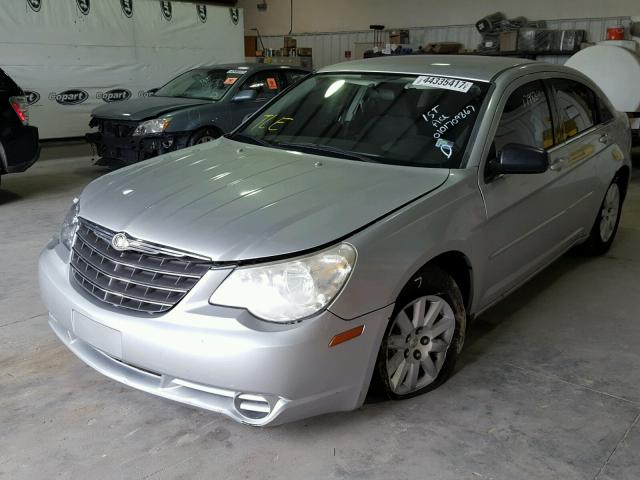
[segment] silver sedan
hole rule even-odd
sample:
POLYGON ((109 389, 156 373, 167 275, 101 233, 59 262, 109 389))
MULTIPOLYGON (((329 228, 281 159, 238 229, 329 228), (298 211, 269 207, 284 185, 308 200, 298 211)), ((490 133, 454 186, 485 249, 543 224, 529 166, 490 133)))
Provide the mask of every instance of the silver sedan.
POLYGON ((515 59, 465 56, 413 56, 354 61, 325 68, 267 104, 231 135, 110 173, 87 186, 66 217, 61 231, 42 252, 39 265, 41 289, 53 331, 79 358, 108 377, 156 395, 215 411, 251 425, 275 424, 329 412, 351 410, 361 406, 372 383, 393 399, 402 399, 436 388, 452 374, 471 319, 518 287, 573 246, 588 254, 606 253, 614 240, 630 175, 630 135, 627 117, 616 112, 596 84, 569 68, 515 59))

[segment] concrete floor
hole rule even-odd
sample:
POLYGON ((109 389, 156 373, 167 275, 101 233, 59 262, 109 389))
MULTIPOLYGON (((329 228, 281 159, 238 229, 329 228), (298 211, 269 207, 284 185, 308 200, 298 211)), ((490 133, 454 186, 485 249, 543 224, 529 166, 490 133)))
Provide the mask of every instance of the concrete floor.
POLYGON ((47 327, 45 310, 39 299, 36 278, 36 261, 39 251, 57 230, 74 194, 103 171, 91 165, 86 150, 66 146, 47 149, 42 160, 25 174, 4 177, 0 193, 0 250, 2 254, 0 277, 0 479, 70 478, 115 479, 258 479, 434 478, 439 480, 526 479, 640 479, 640 244, 640 176, 634 177, 616 242, 608 255, 588 260, 569 254, 504 302, 483 315, 473 327, 456 375, 439 390, 401 403, 372 399, 359 411, 320 417, 276 428, 257 429, 239 425, 218 415, 192 409, 128 388, 97 374, 66 350, 47 327))

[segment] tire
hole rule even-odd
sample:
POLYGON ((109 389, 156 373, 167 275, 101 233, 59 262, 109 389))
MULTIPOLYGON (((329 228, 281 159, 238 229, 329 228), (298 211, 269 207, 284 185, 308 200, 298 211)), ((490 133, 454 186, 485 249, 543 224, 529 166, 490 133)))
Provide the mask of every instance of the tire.
POLYGON ((610 248, 614 240, 618 229, 622 208, 624 187, 619 175, 616 175, 609 186, 597 214, 596 219, 586 242, 581 245, 580 249, 583 254, 591 256, 601 255, 607 252, 610 248))
POLYGON ((415 275, 404 288, 399 297, 383 338, 376 362, 376 383, 379 390, 389 398, 396 400, 413 397, 434 389, 441 385, 453 372, 457 358, 463 347, 466 328, 466 314, 462 295, 457 285, 451 276, 441 268, 428 265, 415 275), (426 334, 434 332, 431 339, 426 334), (418 313, 424 311, 425 315, 418 313))
POLYGON ((206 143, 214 140, 221 136, 221 134, 218 130, 211 128, 205 128, 198 131, 192 135, 188 142, 188 146, 192 146, 197 144, 206 143))

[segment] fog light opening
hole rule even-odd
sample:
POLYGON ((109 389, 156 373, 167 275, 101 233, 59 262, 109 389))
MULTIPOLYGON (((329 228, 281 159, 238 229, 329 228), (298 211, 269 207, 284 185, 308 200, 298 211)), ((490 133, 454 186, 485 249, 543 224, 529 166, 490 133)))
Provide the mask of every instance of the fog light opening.
POLYGON ((162 141, 162 147, 165 149, 171 148, 174 142, 173 138, 168 138, 162 141))
POLYGON ((267 398, 261 395, 241 393, 234 398, 234 407, 239 414, 244 417, 251 420, 259 420, 268 416, 272 410, 272 405, 267 398))

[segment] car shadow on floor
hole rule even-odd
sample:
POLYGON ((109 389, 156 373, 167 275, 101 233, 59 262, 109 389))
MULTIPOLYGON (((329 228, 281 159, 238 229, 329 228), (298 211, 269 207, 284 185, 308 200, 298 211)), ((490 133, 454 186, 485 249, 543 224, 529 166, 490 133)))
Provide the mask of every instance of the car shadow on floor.
POLYGON ((9 203, 17 201, 23 198, 19 195, 11 191, 3 189, 1 185, 0 186, 0 206, 9 203))

